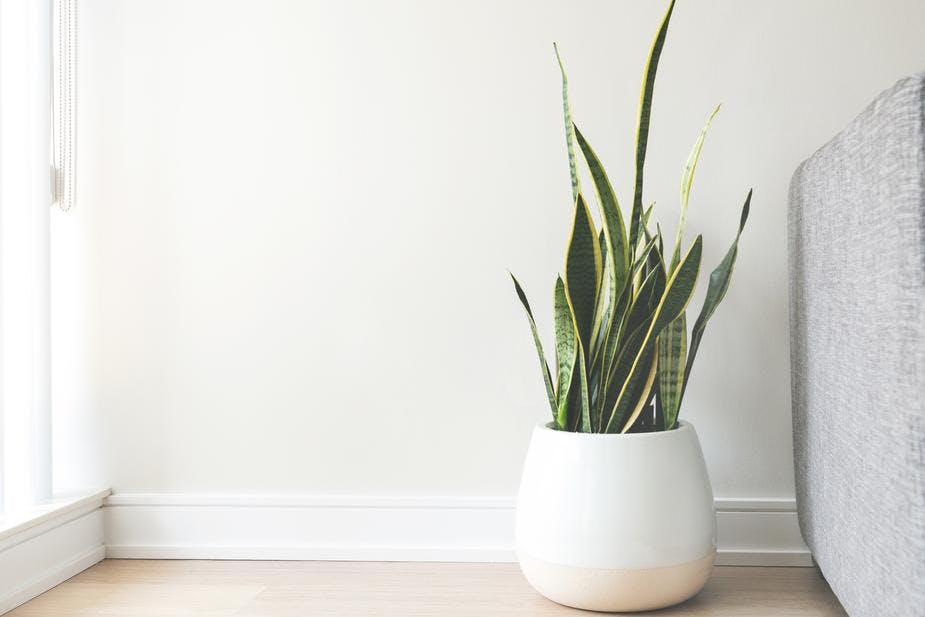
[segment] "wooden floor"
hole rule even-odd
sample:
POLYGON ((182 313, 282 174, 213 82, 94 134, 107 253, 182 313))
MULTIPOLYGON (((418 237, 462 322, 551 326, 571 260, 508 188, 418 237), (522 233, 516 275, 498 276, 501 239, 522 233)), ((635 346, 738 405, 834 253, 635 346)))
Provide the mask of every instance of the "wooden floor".
MULTIPOLYGON (((393 616, 485 617, 522 615, 534 617, 591 614, 557 605, 535 594, 514 564, 450 564, 402 563, 176 561, 106 560, 15 610, 6 617, 110 616, 115 617, 212 617, 393 616)), ((768 617, 841 616, 846 615, 815 568, 757 568, 717 567, 705 590, 685 604, 647 615, 731 617, 768 617)))

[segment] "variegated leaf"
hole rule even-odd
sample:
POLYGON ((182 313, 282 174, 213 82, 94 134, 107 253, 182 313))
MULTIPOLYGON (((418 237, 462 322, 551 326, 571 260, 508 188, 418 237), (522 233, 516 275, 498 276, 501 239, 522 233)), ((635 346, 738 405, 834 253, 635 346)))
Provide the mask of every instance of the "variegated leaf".
POLYGON ((682 399, 688 383, 693 363, 695 358, 707 323, 724 297, 728 289, 737 256, 738 243, 749 213, 752 190, 749 190, 742 209, 739 226, 735 240, 720 263, 711 273, 704 303, 692 330, 685 371, 684 384, 682 391, 682 399))
POLYGON ((669 272, 673 272, 680 258, 681 245, 686 224, 686 220, 690 191, 695 171, 707 132, 713 119, 721 108, 718 104, 708 118, 698 137, 690 153, 682 173, 680 192, 680 213, 676 236, 675 245, 670 264, 669 272))
POLYGON ((583 347, 579 340, 579 352, 578 356, 579 362, 580 395, 579 399, 581 422, 581 432, 589 433, 592 432, 592 412, 590 404, 588 386, 586 355, 583 347))
POLYGON ((638 397, 636 405, 625 422, 623 427, 620 433, 626 433, 637 419, 648 401, 649 395, 656 377, 658 360, 657 354, 653 352, 652 357, 645 379, 642 390, 638 397))
POLYGON ((571 113, 568 92, 568 81, 566 72, 559 53, 557 45, 554 42, 554 48, 562 79, 562 88, 563 110, 565 126, 572 193, 572 200, 576 200, 580 191, 580 184, 578 175, 574 145, 575 141, 574 126, 571 113))
POLYGON ((601 217, 604 238, 602 254, 604 258, 604 277, 593 328, 594 335, 590 349, 590 357, 595 364, 601 349, 606 343, 613 322, 615 303, 627 280, 629 254, 624 223, 616 196, 608 177, 598 157, 576 125, 575 133, 595 185, 601 217))
POLYGON ((627 337, 614 363, 614 371, 609 380, 603 407, 603 432, 617 432, 622 426, 622 420, 628 412, 632 403, 631 396, 625 396, 621 401, 619 398, 622 386, 629 380, 630 384, 629 389, 632 393, 633 384, 639 381, 640 374, 635 375, 634 379, 628 379, 636 356, 642 350, 642 346, 648 327, 647 321, 627 337))
POLYGON ((596 188, 601 213, 602 227, 608 247, 612 249, 611 254, 614 264, 613 278, 611 282, 612 288, 618 291, 622 289, 622 285, 625 281, 629 267, 629 247, 626 236, 626 230, 619 204, 609 179, 598 157, 590 145, 576 126, 575 131, 578 142, 586 161, 596 188))
POLYGON ((669 323, 659 336, 658 353, 658 389, 665 430, 673 428, 677 419, 683 386, 687 346, 686 312, 682 312, 678 318, 669 323))
MULTIPOLYGON (((624 371, 622 366, 618 364, 619 375, 625 379, 621 382, 627 386, 625 395, 621 399, 613 398, 612 406, 608 408, 608 415, 603 432, 610 433, 622 432, 622 428, 626 425, 627 418, 632 414, 642 397, 649 371, 638 371, 634 374, 624 371)), ((655 350, 654 345, 648 345, 644 348, 640 347, 646 333, 643 331, 630 338, 631 348, 640 350, 643 358, 642 364, 650 370, 652 360, 655 356, 655 350)), ((629 360, 633 359, 634 355, 630 353, 629 360)), ((608 400, 608 405, 612 404, 608 400)))
POLYGON ((639 236, 639 225, 641 220, 643 180, 653 94, 658 64, 665 41, 670 20, 676 0, 671 0, 654 39, 645 68, 642 88, 641 88, 636 136, 635 174, 633 203, 631 216, 629 241, 631 247, 635 247, 639 236))
POLYGON ((554 298, 556 349, 557 366, 556 397, 557 403, 556 426, 560 429, 565 429, 568 423, 569 393, 573 377, 577 354, 577 340, 574 323, 574 319, 566 295, 563 281, 560 276, 556 282, 554 298))
MULTIPOLYGON (((672 276, 668 282, 637 354, 632 364, 628 375, 617 397, 616 407, 620 406, 621 401, 627 394, 629 385, 641 368, 641 359, 648 353, 656 338, 666 326, 683 312, 689 302, 694 290, 700 266, 702 247, 702 237, 698 236, 672 276)), ((614 421, 615 414, 611 414, 610 422, 614 421)))
POLYGON ((623 346, 627 338, 651 318, 658 301, 664 293, 665 285, 664 275, 658 269, 652 269, 644 280, 634 298, 625 324, 625 329, 620 345, 623 346))
POLYGON ((597 300, 600 287, 602 265, 597 233, 585 202, 580 193, 576 199, 573 225, 566 258, 564 279, 566 294, 573 311, 580 340, 585 350, 590 349, 597 300))
POLYGON ((557 408, 551 375, 544 353, 541 341, 529 303, 523 290, 516 278, 512 273, 511 275, 517 295, 526 312, 539 360, 548 399, 554 422, 557 417, 557 408))

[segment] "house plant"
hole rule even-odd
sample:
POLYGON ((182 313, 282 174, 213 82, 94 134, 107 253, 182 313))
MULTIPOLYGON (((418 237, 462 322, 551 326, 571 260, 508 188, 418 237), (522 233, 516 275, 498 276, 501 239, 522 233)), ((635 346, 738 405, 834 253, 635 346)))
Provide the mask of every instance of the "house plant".
POLYGON ((516 293, 526 312, 535 343, 552 421, 535 429, 525 464, 517 510, 517 551, 526 578, 544 595, 561 603, 594 610, 646 610, 675 604, 698 592, 708 578, 715 554, 713 498, 697 435, 690 423, 678 421, 679 411, 705 328, 728 289, 751 199, 750 190, 744 202, 734 242, 710 276, 704 302, 688 337, 686 311, 701 269, 702 237, 684 246, 685 221, 692 181, 708 127, 719 108, 711 113, 693 147, 682 172, 678 229, 667 254, 660 226, 651 229, 653 207, 643 208, 643 174, 656 72, 675 2, 671 0, 652 44, 643 79, 638 115, 633 200, 627 225, 610 181, 594 150, 571 118, 566 74, 557 50, 562 77, 563 104, 574 213, 564 270, 554 285, 555 372, 550 371, 527 297, 513 274, 516 293), (581 152, 593 182, 600 216, 599 232, 580 186, 577 151, 581 152))

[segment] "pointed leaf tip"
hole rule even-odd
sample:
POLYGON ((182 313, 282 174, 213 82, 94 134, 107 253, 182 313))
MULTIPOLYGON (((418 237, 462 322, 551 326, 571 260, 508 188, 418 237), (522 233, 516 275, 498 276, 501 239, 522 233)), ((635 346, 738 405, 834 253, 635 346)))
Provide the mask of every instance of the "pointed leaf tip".
POLYGON ((642 207, 642 193, 644 181, 644 164, 646 155, 654 86, 659 61, 666 38, 668 28, 675 4, 675 0, 671 0, 652 43, 644 72, 643 83, 640 94, 637 123, 636 137, 635 173, 633 199, 630 224, 630 246, 635 247, 640 233, 639 226, 642 207))
POLYGON ((730 284, 731 277, 736 261, 740 236, 749 213, 752 190, 750 189, 743 205, 739 229, 733 242, 723 259, 710 275, 707 291, 703 305, 692 330, 685 369, 684 382, 681 394, 682 400, 689 380, 693 363, 698 351, 706 325, 724 298, 730 284))
POLYGON ((682 172, 680 186, 680 211, 676 234, 675 244, 670 264, 670 270, 673 271, 679 261, 683 236, 686 226, 686 222, 690 193, 695 172, 708 130, 721 106, 717 105, 708 117, 699 134, 690 152, 682 172))
POLYGON ((750 188, 747 195, 742 211, 740 219, 739 234, 743 230, 749 214, 750 208, 750 203, 752 196, 753 190, 754 189, 750 188))
POLYGON ((563 112, 565 127, 568 159, 573 202, 580 191, 580 183, 578 175, 574 148, 575 138, 568 93, 568 81, 566 72, 556 43, 554 43, 554 49, 561 74, 562 88, 562 96, 563 112))
POLYGON ((521 286, 514 275, 511 275, 517 295, 526 313, 534 342, 541 370, 550 409, 554 420, 557 420, 557 406, 555 392, 549 367, 545 357, 542 344, 530 306, 525 294, 521 286))

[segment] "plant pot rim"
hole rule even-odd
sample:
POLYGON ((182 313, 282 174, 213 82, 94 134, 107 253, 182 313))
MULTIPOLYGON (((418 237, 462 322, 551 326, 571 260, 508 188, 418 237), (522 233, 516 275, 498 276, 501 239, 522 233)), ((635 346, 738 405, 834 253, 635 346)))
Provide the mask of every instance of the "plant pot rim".
POLYGON ((541 422, 536 425, 536 429, 549 433, 558 435, 564 438, 573 437, 590 439, 609 440, 618 440, 633 439, 638 440, 663 438, 690 432, 694 432, 694 427, 690 422, 683 420, 678 420, 678 426, 670 430, 664 431, 656 431, 641 433, 588 433, 558 430, 551 427, 552 422, 541 422))

